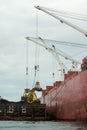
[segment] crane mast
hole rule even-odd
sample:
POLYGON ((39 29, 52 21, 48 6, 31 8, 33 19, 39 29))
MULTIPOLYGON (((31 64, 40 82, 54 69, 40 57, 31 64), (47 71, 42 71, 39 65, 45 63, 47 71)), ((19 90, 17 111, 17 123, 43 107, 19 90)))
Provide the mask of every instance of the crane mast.
POLYGON ((70 22, 69 22, 63 18, 62 18, 59 16, 57 16, 51 12, 50 11, 49 9, 41 6, 35 6, 35 8, 40 10, 48 14, 57 19, 62 23, 64 23, 78 31, 82 33, 87 37, 87 31, 84 30, 78 26, 73 24, 70 22))

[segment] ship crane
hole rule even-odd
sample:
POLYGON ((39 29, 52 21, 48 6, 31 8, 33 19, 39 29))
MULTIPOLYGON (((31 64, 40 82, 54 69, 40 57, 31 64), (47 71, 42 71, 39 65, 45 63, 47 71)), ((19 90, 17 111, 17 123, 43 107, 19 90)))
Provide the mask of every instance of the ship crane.
POLYGON ((80 62, 73 59, 73 58, 62 51, 58 49, 56 50, 55 46, 53 44, 52 47, 48 46, 45 40, 40 37, 36 38, 32 37, 26 37, 26 39, 31 41, 41 46, 47 50, 54 56, 61 68, 61 75, 63 76, 66 71, 67 73, 68 69, 59 58, 59 54, 60 55, 66 59, 66 60, 70 60, 72 63, 72 71, 76 71, 77 69, 77 65, 82 63, 80 63, 80 62))
POLYGON ((73 24, 70 22, 59 16, 54 14, 55 13, 51 13, 53 12, 49 9, 41 6, 35 6, 36 9, 37 7, 37 9, 42 11, 50 15, 58 20, 62 23, 64 23, 78 31, 82 33, 87 37, 87 31, 86 31, 78 26, 73 24))

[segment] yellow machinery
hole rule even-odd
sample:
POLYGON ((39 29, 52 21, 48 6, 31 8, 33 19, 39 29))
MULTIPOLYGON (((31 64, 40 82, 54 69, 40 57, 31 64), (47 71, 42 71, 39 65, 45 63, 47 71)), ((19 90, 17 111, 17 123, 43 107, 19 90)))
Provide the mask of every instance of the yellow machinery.
POLYGON ((36 94, 34 90, 29 90, 31 89, 26 88, 24 92, 24 96, 26 99, 27 103, 31 103, 37 100, 37 98, 36 94))
POLYGON ((31 90, 27 88, 24 90, 24 94, 22 98, 22 100, 24 100, 28 103, 32 103, 36 101, 39 101, 36 95, 35 91, 42 91, 42 87, 41 89, 40 86, 39 82, 36 82, 35 87, 32 89, 31 90))

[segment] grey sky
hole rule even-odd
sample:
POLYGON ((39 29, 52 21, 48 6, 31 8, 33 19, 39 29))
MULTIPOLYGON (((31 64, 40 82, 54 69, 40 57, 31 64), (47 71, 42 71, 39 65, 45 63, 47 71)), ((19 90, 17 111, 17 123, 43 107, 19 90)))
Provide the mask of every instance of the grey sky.
MULTIPOLYGON (((87 9, 87 0, 72 0, 74 1, 68 0, 38 0, 0 0, 0 95, 4 98, 8 99, 9 100, 20 100, 21 95, 22 96, 23 92, 26 87, 26 77, 25 73, 26 63, 26 41, 24 37, 29 36, 34 36, 35 38, 36 32, 36 10, 34 7, 35 5, 39 5, 50 8, 55 9, 62 10, 84 14, 86 15, 87 9)), ((87 38, 82 34, 66 25, 62 24, 57 20, 40 11, 38 13, 39 16, 38 21, 38 35, 44 38, 52 39, 57 40, 62 40, 81 43, 87 43, 87 38)), ((45 88, 45 85, 52 85, 53 79, 51 79, 52 75, 52 69, 53 65, 50 64, 52 63, 56 64, 57 63, 56 62, 53 58, 47 51, 42 48, 40 50, 40 61, 40 72, 39 79, 42 87, 45 88), (50 59, 49 61, 47 60, 50 59)), ((34 53, 35 48, 35 44, 31 43, 29 45, 29 87, 32 88, 32 86, 34 78, 34 73, 35 55, 35 51, 34 53)), ((86 56, 86 53, 80 54, 80 56, 77 55, 76 57, 74 55, 79 52, 84 50, 82 50, 78 49, 78 51, 73 48, 71 50, 67 47, 59 46, 61 50, 62 49, 66 52, 67 52, 73 56, 81 61, 82 57, 86 56)), ((82 23, 78 21, 79 22, 75 22, 77 24, 81 26, 86 30, 87 30, 87 22, 82 23)), ((72 22, 74 22, 75 21, 73 19, 72 22)), ((56 65, 54 67, 55 69, 56 65)))

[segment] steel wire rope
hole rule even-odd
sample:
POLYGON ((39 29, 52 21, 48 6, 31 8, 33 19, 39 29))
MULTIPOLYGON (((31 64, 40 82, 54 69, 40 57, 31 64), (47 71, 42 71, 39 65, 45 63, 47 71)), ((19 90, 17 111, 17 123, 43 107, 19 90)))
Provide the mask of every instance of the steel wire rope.
POLYGON ((63 46, 70 46, 70 47, 72 46, 72 47, 80 48, 85 50, 82 50, 79 52, 73 55, 73 56, 78 55, 87 51, 87 44, 76 43, 77 42, 57 41, 57 40, 49 40, 49 39, 43 39, 45 42, 48 43, 49 46, 50 44, 53 45, 54 44, 55 45, 56 44, 56 45, 59 44, 59 45, 63 45, 63 46), (84 48, 85 48, 85 49, 84 48))
POLYGON ((60 10, 62 11, 58 10, 60 11, 51 9, 47 8, 44 8, 47 10, 51 12, 51 13, 55 13, 55 15, 58 15, 59 13, 60 16, 67 17, 74 19, 85 21, 87 21, 87 15, 82 14, 73 12, 66 11, 60 10))
POLYGON ((86 14, 82 14, 73 12, 61 10, 55 10, 44 7, 45 9, 51 11, 52 12, 64 14, 68 14, 71 15, 71 14, 75 16, 78 16, 83 17, 83 15, 86 19, 87 17, 87 15, 86 14))
MULTIPOLYGON (((85 53, 87 50, 87 45, 86 44, 82 44, 70 42, 60 41, 58 41, 60 45, 61 42, 63 42, 65 43, 61 45, 67 46, 77 47, 82 49, 77 53, 73 54, 72 57, 76 57, 78 55, 82 53, 85 53), (67 43, 71 44, 69 45, 65 44, 67 43), (78 46, 79 44, 81 46, 78 46), (72 45, 73 45, 74 46, 72 46, 72 45), (84 45, 84 46, 83 47, 83 45, 84 45), (85 48, 85 49, 84 50, 84 48, 85 48), (76 46, 76 45, 77 45, 77 46, 76 46)), ((54 44, 58 44, 56 43, 54 42, 54 44)), ((81 68, 80 67, 80 69, 81 69, 81 68)))
POLYGON ((67 41, 56 41, 56 40, 48 40, 49 41, 49 43, 52 42, 52 44, 54 43, 54 44, 64 45, 64 46, 72 46, 72 47, 77 47, 77 48, 80 48, 85 50, 82 50, 79 52, 73 55, 73 56, 76 56, 82 53, 85 53, 87 51, 87 44, 75 43, 74 42, 67 42, 67 41), (60 44, 61 43, 61 44, 60 44), (85 48, 85 49, 84 48, 85 48))
POLYGON ((79 18, 78 18, 74 16, 62 15, 60 15, 60 16, 73 19, 84 21, 87 21, 87 19, 79 18))
MULTIPOLYGON (((40 76, 36 74, 38 73, 36 72, 39 71, 39 49, 36 43, 35 46, 35 66, 34 67, 35 71, 34 76, 33 85, 34 87, 36 81, 37 75, 38 77, 40 76)), ((36 8, 36 34, 35 34, 37 38, 38 36, 38 10, 36 8)))
POLYGON ((29 84, 28 83, 28 73, 29 75, 28 70, 28 40, 26 40, 26 86, 27 88, 29 84))
POLYGON ((53 83, 55 79, 55 69, 56 67, 55 64, 56 66, 53 54, 51 59, 52 61, 51 60, 52 64, 52 73, 53 83))
POLYGON ((55 44, 63 45, 68 46, 70 46, 82 48, 87 48, 87 44, 83 44, 72 42, 64 41, 60 41, 54 40, 44 39, 44 41, 45 41, 49 44, 51 44, 51 42, 53 46, 53 42, 55 44))
POLYGON ((76 56, 82 53, 85 53, 87 50, 87 49, 85 49, 73 55, 74 56, 76 56))

